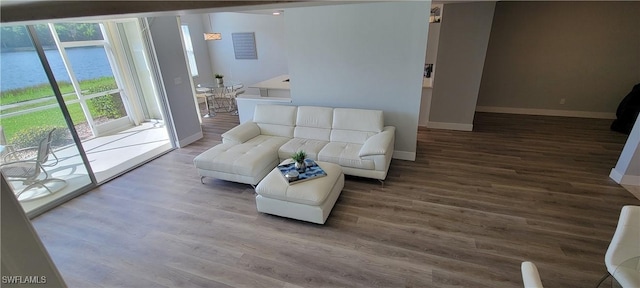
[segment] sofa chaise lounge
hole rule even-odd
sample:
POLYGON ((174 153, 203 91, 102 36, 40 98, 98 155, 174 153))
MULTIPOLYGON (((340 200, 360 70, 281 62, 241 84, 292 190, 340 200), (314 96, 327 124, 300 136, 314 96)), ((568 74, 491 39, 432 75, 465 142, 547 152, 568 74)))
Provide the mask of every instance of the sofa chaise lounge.
POLYGON ((256 186, 273 168, 299 150, 304 150, 309 158, 320 161, 339 164, 345 174, 376 179, 383 181, 386 177, 394 149, 395 126, 384 126, 383 111, 374 110, 304 106, 258 105, 255 109, 253 120, 240 124, 222 135, 222 142, 199 155, 193 161, 201 178, 210 177, 256 186))

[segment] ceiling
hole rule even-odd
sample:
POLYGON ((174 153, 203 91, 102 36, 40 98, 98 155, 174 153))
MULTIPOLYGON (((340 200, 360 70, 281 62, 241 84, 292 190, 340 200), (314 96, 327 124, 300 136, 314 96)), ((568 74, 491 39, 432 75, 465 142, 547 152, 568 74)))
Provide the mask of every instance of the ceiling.
POLYGON ((188 14, 196 12, 200 13, 226 11, 232 11, 268 9, 275 7, 285 7, 291 4, 305 1, 284 0, 264 1, 130 1, 126 2, 120 1, 52 1, 30 0, 1 0, 0 5, 0 22, 4 23, 15 22, 30 22, 54 19, 71 19, 75 18, 114 15, 125 15, 139 17, 188 14))

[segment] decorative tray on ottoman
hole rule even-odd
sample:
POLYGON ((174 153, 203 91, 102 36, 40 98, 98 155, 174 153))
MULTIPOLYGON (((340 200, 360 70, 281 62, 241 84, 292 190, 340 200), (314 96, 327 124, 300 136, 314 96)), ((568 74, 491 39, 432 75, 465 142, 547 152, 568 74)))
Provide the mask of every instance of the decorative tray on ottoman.
POLYGON ((281 173, 284 179, 290 184, 300 183, 309 180, 321 177, 327 176, 326 172, 318 165, 315 161, 307 159, 305 161, 306 167, 305 172, 300 173, 296 170, 295 166, 295 162, 281 164, 277 166, 281 173))

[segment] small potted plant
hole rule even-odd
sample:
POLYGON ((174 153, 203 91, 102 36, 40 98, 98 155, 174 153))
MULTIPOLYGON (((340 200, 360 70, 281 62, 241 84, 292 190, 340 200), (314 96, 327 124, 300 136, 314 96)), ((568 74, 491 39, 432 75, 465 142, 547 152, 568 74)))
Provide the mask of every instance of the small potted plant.
POLYGON ((306 154, 303 150, 300 150, 292 155, 291 157, 295 162, 295 167, 298 172, 301 173, 305 172, 306 168, 305 160, 307 155, 306 154))
POLYGON ((224 85, 223 84, 223 79, 224 75, 222 74, 215 74, 215 76, 214 76, 216 79, 218 86, 224 85))

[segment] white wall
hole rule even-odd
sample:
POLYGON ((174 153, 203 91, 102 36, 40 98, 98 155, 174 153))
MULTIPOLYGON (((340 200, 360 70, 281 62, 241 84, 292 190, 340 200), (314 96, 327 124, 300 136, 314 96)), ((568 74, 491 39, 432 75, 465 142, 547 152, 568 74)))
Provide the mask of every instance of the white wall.
POLYGON ((475 2, 471 3, 444 4, 435 70, 432 99, 428 127, 472 131, 473 121, 482 75, 495 7, 495 2, 475 2))
POLYGON ((245 84, 246 94, 259 95, 259 89, 250 88, 246 86, 288 73, 286 51, 286 47, 283 16, 243 13, 223 12, 202 15, 204 31, 221 33, 222 40, 206 41, 208 45, 213 73, 225 75, 225 81, 239 81, 245 84), (231 32, 254 32, 256 40, 257 59, 235 59, 231 32))
POLYGON ((347 107, 384 110, 385 124, 397 126, 394 158, 415 160, 418 120, 422 86, 422 79, 426 47, 430 1, 354 4, 306 8, 293 8, 285 11, 285 24, 292 100, 294 105, 315 105, 335 107, 347 107))
POLYGON ((208 45, 204 39, 204 33, 205 33, 201 14, 189 14, 187 15, 180 16, 181 23, 189 26, 190 35, 194 50, 194 54, 196 59, 196 63, 198 70, 198 76, 194 78, 194 84, 203 84, 212 83, 214 74, 212 71, 211 62, 208 49, 208 45))
MULTIPOLYGON (((440 30, 440 23, 429 23, 429 28, 427 46, 425 59, 425 63, 435 64, 437 59, 437 52, 439 40, 440 30)), ((420 109, 419 126, 427 126, 429 119, 429 117, 431 106, 432 93, 433 91, 432 87, 423 87, 420 109)), ((431 79, 430 81, 434 79, 434 74, 432 71, 431 79)))
POLYGON ((516 113, 520 111, 539 114, 601 118, 613 118, 618 104, 640 80, 640 1, 501 1, 497 3, 493 27, 478 102, 478 110, 492 110, 516 113))
POLYGON ((622 151, 616 165, 612 170, 609 177, 611 178, 620 184, 640 186, 640 117, 638 117, 622 151))
POLYGON ((188 69, 181 35, 179 19, 174 16, 148 18, 153 44, 164 84, 163 88, 165 92, 170 115, 173 122, 174 132, 177 138, 178 146, 183 147, 203 137, 197 110, 195 102, 194 91, 190 80, 191 76, 188 69))

